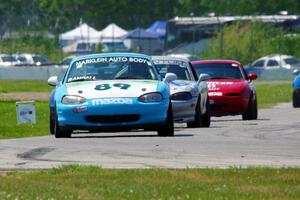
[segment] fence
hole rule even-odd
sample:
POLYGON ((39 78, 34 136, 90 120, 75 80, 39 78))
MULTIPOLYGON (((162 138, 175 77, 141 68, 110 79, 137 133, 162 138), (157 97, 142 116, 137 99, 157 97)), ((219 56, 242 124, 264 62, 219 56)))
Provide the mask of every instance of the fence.
POLYGON ((65 71, 67 67, 56 66, 58 65, 52 65, 54 66, 40 67, 1 67, 0 65, 0 80, 47 80, 49 77, 54 76, 58 76, 62 75, 65 71))
MULTIPOLYGON (((50 66, 48 67, 0 67, 0 80, 47 80, 49 77, 54 76, 58 76, 62 75, 65 71, 67 67, 54 66, 50 66)), ((255 73, 257 74, 259 79, 271 80, 274 79, 293 79, 292 70, 284 69, 248 69, 250 68, 246 69, 247 73, 255 73)))

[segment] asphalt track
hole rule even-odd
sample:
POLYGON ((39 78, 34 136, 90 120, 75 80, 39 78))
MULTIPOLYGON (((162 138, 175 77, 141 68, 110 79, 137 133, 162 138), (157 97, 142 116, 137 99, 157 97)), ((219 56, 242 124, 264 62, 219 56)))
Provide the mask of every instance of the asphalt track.
POLYGON ((140 131, 109 133, 85 134, 73 134, 73 137, 69 139, 56 139, 52 136, 18 139, 0 140, 0 168, 2 171, 19 170, 27 170, 49 168, 73 163, 98 165, 107 168, 172 168, 215 167, 225 168, 234 166, 238 167, 261 166, 284 167, 300 167, 300 109, 292 108, 291 103, 285 103, 270 109, 259 110, 259 119, 252 121, 245 121, 241 120, 241 116, 212 118, 211 128, 197 128, 189 129, 184 127, 184 125, 176 125, 175 137, 158 137, 155 132, 148 132, 140 131))

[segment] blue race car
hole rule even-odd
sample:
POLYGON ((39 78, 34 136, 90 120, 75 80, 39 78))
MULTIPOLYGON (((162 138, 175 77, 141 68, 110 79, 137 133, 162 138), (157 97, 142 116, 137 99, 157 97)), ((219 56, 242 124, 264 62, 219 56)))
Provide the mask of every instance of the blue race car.
POLYGON ((176 79, 176 75, 168 73, 163 80, 154 65, 151 57, 142 54, 124 53, 106 53, 102 54, 94 54, 75 58, 71 63, 62 80, 59 82, 57 77, 51 77, 47 80, 49 85, 56 86, 50 95, 50 131, 56 138, 67 137, 71 137, 73 130, 87 130, 91 132, 106 131, 115 131, 135 129, 139 129, 156 130, 159 136, 174 136, 174 130, 171 101, 169 87, 168 83, 176 79))
POLYGON ((292 86, 293 86, 293 107, 300 107, 300 75, 298 70, 294 70, 293 73, 293 74, 297 76, 294 78, 292 86))

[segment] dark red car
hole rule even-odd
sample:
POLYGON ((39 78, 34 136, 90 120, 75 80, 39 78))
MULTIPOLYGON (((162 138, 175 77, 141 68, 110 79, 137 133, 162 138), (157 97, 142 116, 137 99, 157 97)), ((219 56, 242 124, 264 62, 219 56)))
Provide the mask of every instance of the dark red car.
POLYGON ((208 93, 210 104, 211 114, 214 116, 237 115, 242 114, 243 120, 253 120, 257 119, 257 104, 256 91, 255 87, 251 81, 257 78, 257 74, 246 74, 246 73, 243 67, 239 62, 231 60, 202 60, 204 61, 199 61, 191 62, 198 75, 203 73, 208 74, 210 78, 207 83, 208 83, 208 93))

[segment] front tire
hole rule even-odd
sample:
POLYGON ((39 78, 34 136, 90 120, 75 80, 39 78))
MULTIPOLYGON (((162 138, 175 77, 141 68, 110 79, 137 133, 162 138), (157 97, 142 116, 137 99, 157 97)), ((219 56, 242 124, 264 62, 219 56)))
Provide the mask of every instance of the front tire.
POLYGON ((66 130, 62 130, 60 126, 59 125, 57 118, 57 117, 56 115, 54 122, 53 133, 56 139, 57 138, 71 138, 71 135, 72 131, 66 130))
POLYGON ((169 106, 167 113, 167 118, 165 124, 157 130, 158 136, 174 136, 174 127, 173 114, 172 105, 170 101, 169 106))
POLYGON ((300 96, 298 92, 294 90, 293 93, 293 107, 298 108, 300 107, 300 96))
POLYGON ((256 96, 251 95, 246 112, 242 115, 242 119, 245 120, 256 120, 258 115, 257 106, 257 100, 256 96))
POLYGON ((201 108, 200 104, 201 100, 199 95, 197 103, 195 110, 195 112, 194 121, 188 122, 187 123, 187 127, 190 128, 194 128, 201 127, 201 120, 202 122, 201 115, 201 108))
POLYGON ((207 97, 206 106, 206 112, 203 116, 202 114, 201 121, 201 127, 210 127, 211 120, 210 107, 209 103, 209 99, 207 97))

